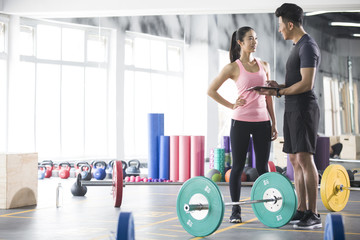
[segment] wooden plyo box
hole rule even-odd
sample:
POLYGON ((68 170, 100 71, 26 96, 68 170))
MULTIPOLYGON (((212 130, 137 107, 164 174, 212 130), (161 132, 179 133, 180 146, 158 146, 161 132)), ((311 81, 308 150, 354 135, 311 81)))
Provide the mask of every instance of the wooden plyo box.
POLYGON ((38 185, 38 153, 10 154, 0 154, 0 209, 7 209, 33 205, 37 205, 38 185))
POLYGON ((340 142, 340 136, 329 136, 330 144, 331 147, 333 145, 340 142))
POLYGON ((360 135, 341 135, 340 137, 340 141, 343 145, 343 148, 340 155, 341 159, 356 160, 360 160, 360 135))

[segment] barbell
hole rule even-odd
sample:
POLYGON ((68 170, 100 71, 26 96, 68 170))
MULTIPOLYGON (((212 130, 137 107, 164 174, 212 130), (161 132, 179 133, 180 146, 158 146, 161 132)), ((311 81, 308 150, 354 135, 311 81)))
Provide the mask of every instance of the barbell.
POLYGON ((332 164, 327 167, 324 172, 321 179, 320 188, 320 193, 322 201, 324 205, 328 210, 336 212, 336 211, 340 211, 345 208, 349 198, 350 194, 350 190, 360 191, 360 188, 350 187, 350 181, 348 173, 346 169, 342 165, 332 164))
POLYGON ((225 210, 225 206, 251 204, 254 212, 256 216, 263 224, 274 228, 283 226, 289 222, 293 217, 297 209, 297 199, 294 187, 290 180, 279 173, 270 172, 262 175, 255 181, 251 190, 251 200, 238 202, 224 203, 223 196, 217 185, 208 178, 200 176, 191 178, 184 183, 179 192, 176 205, 178 219, 185 230, 190 234, 196 237, 204 237, 209 235, 216 231, 222 222, 225 210))

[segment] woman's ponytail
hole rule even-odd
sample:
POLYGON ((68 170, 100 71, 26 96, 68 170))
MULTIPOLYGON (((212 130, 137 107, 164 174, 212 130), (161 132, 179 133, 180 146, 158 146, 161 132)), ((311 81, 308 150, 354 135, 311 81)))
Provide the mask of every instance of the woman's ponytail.
POLYGON ((237 31, 235 31, 232 35, 231 41, 230 48, 229 52, 230 62, 233 62, 240 58, 240 46, 237 42, 237 31))

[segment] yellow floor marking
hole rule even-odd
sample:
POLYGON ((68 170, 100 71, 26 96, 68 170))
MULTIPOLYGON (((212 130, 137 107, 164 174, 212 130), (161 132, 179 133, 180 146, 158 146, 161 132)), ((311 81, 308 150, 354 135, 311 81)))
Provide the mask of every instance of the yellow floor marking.
POLYGON ((163 231, 177 232, 183 232, 181 233, 187 232, 185 230, 181 230, 169 229, 159 229, 163 231))
POLYGON ((21 218, 26 219, 30 219, 33 217, 27 217, 13 216, 0 216, 0 217, 5 218, 21 218))
POLYGON ((166 222, 172 221, 178 219, 177 217, 173 217, 175 218, 171 218, 166 220, 156 222, 149 224, 136 228, 136 230, 138 230, 148 227, 159 224, 166 222))
POLYGON ((18 212, 11 213, 0 215, 0 217, 5 217, 18 214, 30 212, 34 211, 37 209, 32 209, 30 210, 29 210, 18 212))
POLYGON ((169 235, 165 234, 155 233, 147 232, 147 234, 159 236, 169 237, 174 238, 179 237, 176 235, 169 235))
MULTIPOLYGON (((324 231, 320 230, 319 231, 309 230, 297 230, 293 229, 295 230, 287 229, 279 229, 273 228, 275 229, 269 228, 258 228, 244 227, 240 227, 241 229, 256 230, 273 231, 277 231, 294 232, 303 232, 320 233, 324 233, 324 231)), ((346 233, 345 231, 345 234, 354 235, 360 235, 360 233, 346 233)))
MULTIPOLYGON (((346 216, 350 216, 359 217, 360 215, 360 214, 353 214, 341 213, 341 215, 346 216)), ((319 212, 320 215, 326 215, 329 213, 325 212, 327 213, 323 213, 319 212)))
POLYGON ((95 238, 91 238, 91 240, 96 240, 109 239, 109 235, 101 235, 103 236, 99 236, 95 238))
MULTIPOLYGON (((242 225, 252 222, 257 220, 257 218, 252 218, 254 219, 251 219, 245 222, 232 225, 232 226, 218 230, 214 233, 213 234, 213 235, 226 231, 230 229, 236 228, 242 225)), ((205 238, 203 237, 195 237, 197 238, 193 238, 190 240, 195 240, 205 238)))

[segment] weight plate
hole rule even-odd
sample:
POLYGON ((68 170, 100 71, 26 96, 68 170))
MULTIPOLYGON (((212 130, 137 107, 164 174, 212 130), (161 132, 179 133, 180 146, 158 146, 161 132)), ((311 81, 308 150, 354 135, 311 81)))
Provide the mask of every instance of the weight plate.
POLYGON ((190 234, 197 237, 202 237, 210 235, 217 230, 221 223, 224 215, 225 207, 222 195, 218 187, 214 182, 207 178, 202 176, 197 176, 186 181, 181 188, 178 195, 176 207, 177 209, 177 215, 180 222, 184 229, 190 234), (205 204, 207 201, 209 209, 200 211, 186 212, 184 208, 185 204, 194 204, 201 203, 205 204))
POLYGON ((121 212, 119 216, 117 232, 117 240, 133 240, 135 239, 134 222, 133 217, 131 212, 121 212))
POLYGON ((347 171, 342 165, 333 164, 328 166, 323 173, 320 185, 320 193, 322 201, 324 205, 328 210, 333 211, 340 211, 345 208, 349 198, 350 192, 349 190, 345 190, 341 191, 337 189, 337 186, 343 185, 343 187, 350 187, 350 182, 347 171))
POLYGON ((276 167, 274 163, 275 162, 270 161, 268 161, 268 168, 269 172, 278 172, 276 171, 276 167))
POLYGON ((114 207, 120 207, 122 202, 123 186, 122 168, 122 164, 121 161, 115 161, 114 164, 113 172, 112 187, 113 197, 114 203, 114 207))
POLYGON ((275 172, 269 172, 262 175, 255 181, 251 190, 251 200, 259 200, 272 198, 277 197, 282 197, 282 199, 276 202, 258 203, 252 204, 253 211, 258 219, 265 225, 272 227, 280 227, 286 225, 292 218, 296 211, 297 207, 297 198, 294 187, 290 181, 284 176, 279 173, 275 172))
POLYGON ((326 219, 324 234, 324 240, 345 240, 345 236, 343 220, 341 215, 339 214, 332 214, 328 213, 326 219))

